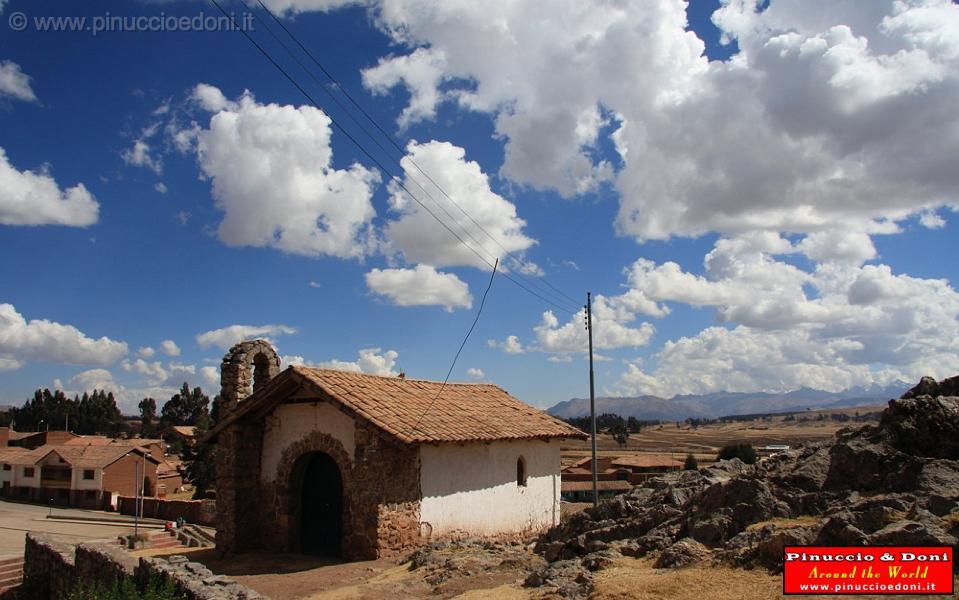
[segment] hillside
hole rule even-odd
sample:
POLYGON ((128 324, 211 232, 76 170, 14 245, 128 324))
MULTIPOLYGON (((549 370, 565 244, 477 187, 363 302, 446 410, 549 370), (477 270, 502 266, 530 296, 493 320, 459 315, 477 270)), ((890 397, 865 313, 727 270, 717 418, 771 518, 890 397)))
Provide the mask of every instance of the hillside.
MULTIPOLYGON (((723 416, 765 413, 774 413, 876 405, 883 404, 891 398, 897 398, 909 388, 909 384, 897 382, 887 386, 857 387, 841 392, 830 392, 805 388, 784 393, 756 393, 722 392, 699 395, 681 395, 668 399, 649 395, 634 397, 602 397, 596 399, 596 414, 611 413, 626 417, 631 416, 641 420, 681 421, 690 418, 714 418, 723 416)), ((551 414, 561 418, 583 417, 589 414, 589 399, 575 398, 557 404, 546 410, 551 414)))

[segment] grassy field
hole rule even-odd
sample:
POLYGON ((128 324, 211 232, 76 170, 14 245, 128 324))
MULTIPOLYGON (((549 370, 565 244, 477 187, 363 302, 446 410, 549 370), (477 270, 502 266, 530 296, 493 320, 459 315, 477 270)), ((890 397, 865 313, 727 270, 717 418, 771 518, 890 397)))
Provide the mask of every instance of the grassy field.
MULTIPOLYGON (((833 414, 862 415, 881 411, 885 407, 858 407, 851 409, 838 409, 795 414, 798 420, 786 420, 786 415, 775 415, 766 420, 722 423, 693 427, 684 423, 670 423, 645 427, 637 434, 631 434, 625 446, 621 446, 608 434, 598 434, 597 445, 600 454, 617 456, 642 453, 668 454, 681 461, 689 453, 694 454, 700 462, 713 460, 721 447, 730 443, 749 442, 755 447, 778 444, 794 446, 806 442, 820 441, 832 438, 840 428, 858 424, 851 422, 844 423, 827 418, 833 414), (820 414, 826 415, 826 420, 817 420, 820 414), (805 422, 798 419, 805 416, 805 422)), ((590 441, 569 441, 563 448, 563 466, 590 454, 590 441)))

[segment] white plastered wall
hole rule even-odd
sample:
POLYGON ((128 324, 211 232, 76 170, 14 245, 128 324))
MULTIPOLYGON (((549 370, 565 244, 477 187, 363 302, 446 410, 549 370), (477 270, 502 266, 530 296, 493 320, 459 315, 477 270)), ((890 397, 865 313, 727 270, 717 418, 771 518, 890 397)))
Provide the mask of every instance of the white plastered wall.
POLYGON ((293 404, 281 404, 266 418, 261 463, 261 480, 266 483, 274 480, 284 451, 291 445, 314 431, 328 434, 342 444, 349 457, 353 459, 355 447, 355 424, 353 420, 328 402, 318 401, 293 404))
POLYGON ((421 522, 428 523, 433 536, 466 533, 473 535, 490 536, 540 530, 559 523, 560 477, 560 441, 504 441, 488 443, 421 445, 421 485, 423 496, 421 507, 421 522), (527 476, 526 487, 517 484, 517 460, 521 455, 525 459, 527 476))
POLYGON ((71 488, 77 490, 100 490, 102 487, 102 482, 103 468, 94 468, 74 467, 72 474, 72 479, 71 488), (84 471, 93 471, 94 479, 84 479, 84 471))

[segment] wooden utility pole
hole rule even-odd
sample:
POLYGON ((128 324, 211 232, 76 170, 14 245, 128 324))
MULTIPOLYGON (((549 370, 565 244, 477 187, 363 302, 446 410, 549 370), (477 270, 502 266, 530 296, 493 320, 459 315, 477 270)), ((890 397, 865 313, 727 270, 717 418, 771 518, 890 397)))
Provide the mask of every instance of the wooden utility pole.
POLYGON ((592 329, 591 302, 591 293, 587 292, 586 318, 586 326, 588 333, 589 359, 589 374, 591 429, 592 465, 592 489, 593 507, 597 506, 598 502, 598 479, 597 474, 598 466, 597 462, 596 421, 594 387, 593 352, 592 329))

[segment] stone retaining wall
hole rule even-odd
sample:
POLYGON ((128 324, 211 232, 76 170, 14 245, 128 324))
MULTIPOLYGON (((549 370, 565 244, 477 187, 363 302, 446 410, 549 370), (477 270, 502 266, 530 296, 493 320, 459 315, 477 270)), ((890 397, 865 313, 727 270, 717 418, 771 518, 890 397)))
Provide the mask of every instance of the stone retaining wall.
POLYGON ((75 546, 54 541, 49 535, 28 533, 26 537, 24 580, 19 596, 23 600, 58 600, 64 597, 80 582, 110 585, 122 579, 130 579, 143 586, 152 579, 172 582, 175 589, 185 595, 188 600, 269 600, 257 592, 223 576, 215 575, 202 564, 191 562, 184 556, 172 556, 168 559, 149 557, 134 558, 118 547, 105 543, 86 543, 75 546))
MULTIPOLYGON (((190 523, 206 525, 215 525, 215 500, 168 500, 156 498, 143 498, 141 513, 143 517, 161 519, 169 521, 176 521, 180 516, 190 523)), ((137 498, 129 496, 118 496, 118 513, 129 515, 133 515, 136 511, 137 498)))
POLYGON ((74 546, 54 541, 51 537, 43 534, 27 533, 26 538, 23 569, 24 579, 18 595, 28 600, 56 600, 65 596, 75 586, 76 576, 74 546))

